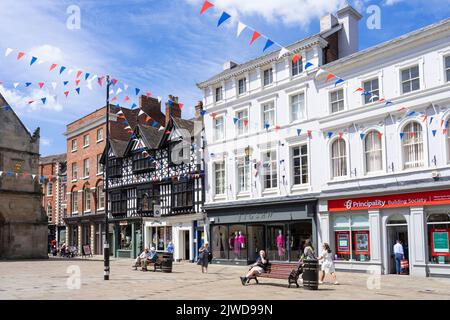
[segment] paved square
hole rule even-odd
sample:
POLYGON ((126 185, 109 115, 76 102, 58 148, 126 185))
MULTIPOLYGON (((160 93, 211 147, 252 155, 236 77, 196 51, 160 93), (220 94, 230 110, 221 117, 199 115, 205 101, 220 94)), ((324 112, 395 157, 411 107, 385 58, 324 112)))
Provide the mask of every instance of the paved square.
POLYGON ((132 271, 131 266, 132 261, 128 259, 112 260, 110 281, 103 281, 103 263, 98 256, 90 259, 53 259, 38 261, 0 261, 0 299, 131 299, 290 299, 432 299, 450 299, 450 279, 432 278, 420 278, 409 276, 381 276, 380 289, 367 289, 368 274, 342 272, 337 274, 340 285, 325 284, 320 286, 318 291, 310 291, 299 288, 287 288, 287 281, 272 279, 261 279, 259 286, 255 284, 242 287, 239 278, 248 268, 241 266, 210 265, 208 274, 202 274, 199 266, 189 263, 175 263, 172 273, 132 271), (67 271, 79 269, 81 273, 81 285, 79 289, 69 289, 77 286, 77 279, 67 271))

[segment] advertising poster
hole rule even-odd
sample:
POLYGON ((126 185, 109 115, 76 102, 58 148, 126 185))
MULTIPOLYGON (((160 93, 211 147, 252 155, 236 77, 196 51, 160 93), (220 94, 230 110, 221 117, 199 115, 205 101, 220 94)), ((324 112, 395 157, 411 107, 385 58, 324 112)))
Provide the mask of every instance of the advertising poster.
POLYGON ((350 235, 348 231, 337 231, 336 234, 337 254, 350 254, 350 235))
POLYGON ((450 229, 431 229, 430 233, 431 233, 432 256, 450 256, 449 239, 449 237, 450 229))

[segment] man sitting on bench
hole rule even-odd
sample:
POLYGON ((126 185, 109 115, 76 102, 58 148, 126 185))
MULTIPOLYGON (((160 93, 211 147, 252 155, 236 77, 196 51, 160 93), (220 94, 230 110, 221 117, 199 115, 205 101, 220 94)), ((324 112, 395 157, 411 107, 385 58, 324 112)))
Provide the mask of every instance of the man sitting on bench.
POLYGON ((259 254, 260 254, 255 263, 251 265, 249 271, 245 277, 240 277, 243 286, 247 283, 249 279, 253 278, 267 271, 267 268, 269 264, 269 260, 266 257, 265 251, 261 250, 259 254))
POLYGON ((143 263, 147 258, 149 254, 149 248, 147 247, 146 246, 144 250, 135 260, 135 262, 132 267, 135 269, 133 270, 137 270, 137 267, 143 266, 143 263))
POLYGON ((150 263, 155 263, 157 260, 157 255, 156 251, 154 247, 152 247, 151 246, 150 251, 147 255, 146 259, 143 260, 142 265, 142 271, 148 271, 147 269, 147 265, 150 263))

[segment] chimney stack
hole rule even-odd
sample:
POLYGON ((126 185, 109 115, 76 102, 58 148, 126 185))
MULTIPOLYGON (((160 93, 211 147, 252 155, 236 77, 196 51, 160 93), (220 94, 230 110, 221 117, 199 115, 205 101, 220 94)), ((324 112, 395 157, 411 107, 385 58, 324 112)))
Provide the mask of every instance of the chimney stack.
MULTIPOLYGON (((165 122, 165 116, 161 111, 161 105, 158 99, 144 95, 140 95, 142 96, 139 96, 139 105, 140 109, 141 109, 154 120, 162 124, 165 122)), ((137 112, 139 111, 138 109, 137 112)))
POLYGON ((339 58, 347 56, 359 51, 359 22, 362 18, 361 14, 357 11, 351 6, 347 4, 347 6, 339 10, 337 13, 338 22, 344 27, 339 31, 338 49, 339 47, 339 58))
POLYGON ((203 103, 202 101, 198 101, 197 105, 195 107, 195 117, 197 118, 201 116, 201 112, 203 109, 203 103))
POLYGON ((178 101, 178 97, 177 97, 170 95, 169 96, 169 101, 168 100, 165 104, 166 106, 165 123, 166 127, 169 122, 171 117, 177 118, 181 118, 181 111, 179 107, 178 101), (170 101, 171 101, 170 105, 169 102, 170 101))
POLYGON ((330 13, 320 18, 320 31, 321 33, 326 31, 329 30, 334 27, 338 24, 338 20, 337 19, 334 15, 330 13))

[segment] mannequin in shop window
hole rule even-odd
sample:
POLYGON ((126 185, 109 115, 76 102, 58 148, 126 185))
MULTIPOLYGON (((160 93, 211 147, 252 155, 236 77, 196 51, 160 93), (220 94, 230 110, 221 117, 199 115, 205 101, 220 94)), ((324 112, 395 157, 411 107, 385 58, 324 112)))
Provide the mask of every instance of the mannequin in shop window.
POLYGON ((237 230, 234 235, 234 247, 235 259, 239 259, 240 257, 240 249, 239 234, 237 230))
POLYGON ((243 235, 241 231, 239 231, 238 240, 239 245, 240 249, 245 249, 245 245, 246 241, 245 236, 243 235))
POLYGON ((281 261, 284 254, 285 249, 284 248, 285 239, 282 233, 282 230, 279 230, 278 233, 278 237, 277 235, 276 241, 278 252, 278 256, 281 261))

